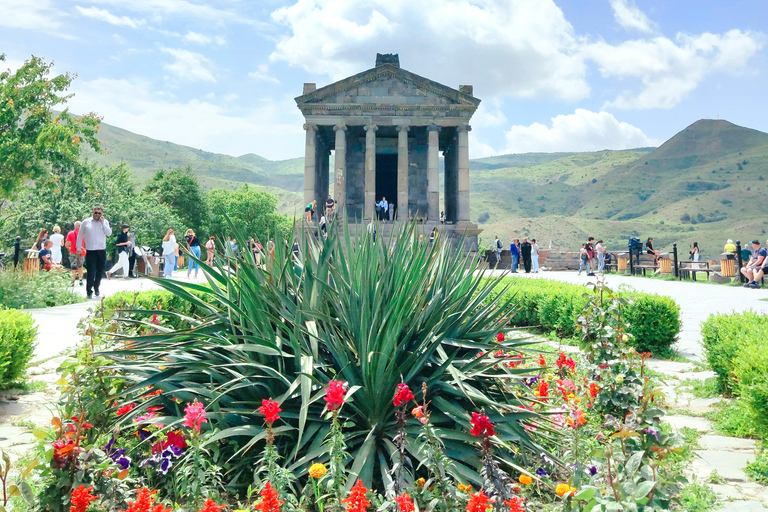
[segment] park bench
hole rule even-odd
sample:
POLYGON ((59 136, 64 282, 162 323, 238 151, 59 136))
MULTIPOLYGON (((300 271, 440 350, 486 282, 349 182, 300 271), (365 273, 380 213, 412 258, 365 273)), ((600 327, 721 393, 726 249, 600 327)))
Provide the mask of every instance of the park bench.
POLYGON ((685 279, 690 275, 695 282, 696 280, 696 273, 706 273, 708 278, 710 273, 716 271, 711 268, 708 261, 679 261, 678 268, 680 273, 681 279, 685 279))

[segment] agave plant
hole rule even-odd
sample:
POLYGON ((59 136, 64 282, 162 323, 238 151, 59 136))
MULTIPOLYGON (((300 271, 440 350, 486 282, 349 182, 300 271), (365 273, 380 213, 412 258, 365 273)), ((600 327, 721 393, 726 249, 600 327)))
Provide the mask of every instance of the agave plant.
MULTIPOLYGON (((129 348, 108 354, 134 385, 125 400, 151 385, 164 391, 143 406, 162 405, 179 416, 179 403, 198 399, 206 404, 213 434, 210 438, 229 459, 229 480, 247 486, 265 439, 263 419, 257 412, 263 398, 277 399, 283 411, 274 431, 284 465, 301 477, 313 462, 328 460, 323 442, 331 423, 324 415, 323 389, 332 378, 347 382, 352 398, 340 411, 350 461, 349 484, 359 479, 382 490, 390 484, 397 429, 393 396, 397 383, 406 382, 431 408, 431 421, 439 430, 454 478, 479 483, 482 461, 470 432, 470 412, 484 410, 496 425, 499 463, 509 468, 529 453, 543 453, 525 427, 535 415, 521 406, 532 398, 522 379, 530 376, 527 369, 510 367, 504 354, 527 350, 525 339, 497 341, 496 336, 514 310, 511 302, 499 303, 498 280, 484 279, 473 260, 438 236, 433 244, 419 238, 417 224, 397 223, 388 241, 362 230, 352 236, 346 223, 333 226, 326 240, 308 228, 299 230, 295 240, 276 247, 275 258, 269 258, 265 269, 256 267, 249 253, 239 260, 229 257, 212 269, 201 262, 209 284, 159 280, 160 285, 209 313, 191 321, 191 328, 132 338, 129 348), (419 395, 426 383, 427 397, 419 395)), ((423 456, 416 441, 421 424, 412 418, 407 428, 410 440, 406 448, 414 461, 423 456)))

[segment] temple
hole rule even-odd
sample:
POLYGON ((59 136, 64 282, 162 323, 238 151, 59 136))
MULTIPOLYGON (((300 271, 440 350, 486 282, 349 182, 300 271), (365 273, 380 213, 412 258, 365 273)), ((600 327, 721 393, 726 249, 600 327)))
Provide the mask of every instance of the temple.
POLYGON ((375 203, 385 197, 394 209, 394 218, 415 218, 428 224, 438 224, 441 211, 445 212, 447 230, 473 237, 476 246, 477 226, 470 222, 469 155, 469 122, 480 102, 473 94, 472 85, 462 85, 454 89, 400 68, 398 55, 377 54, 376 67, 318 89, 314 83, 305 83, 303 94, 295 99, 305 119, 306 136, 304 182, 304 204, 317 200, 318 208, 323 208, 331 186, 330 154, 334 151, 333 178, 333 195, 338 205, 336 214, 345 213, 350 221, 366 222, 374 217, 375 203), (444 168, 441 188, 441 151, 443 156, 444 168))

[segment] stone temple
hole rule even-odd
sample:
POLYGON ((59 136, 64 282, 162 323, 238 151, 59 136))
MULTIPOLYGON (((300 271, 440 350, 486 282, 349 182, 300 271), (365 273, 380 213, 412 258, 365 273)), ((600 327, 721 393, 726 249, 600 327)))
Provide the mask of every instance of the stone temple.
POLYGON ((323 208, 333 179, 333 196, 337 203, 337 215, 345 212, 350 222, 367 222, 375 216, 375 203, 385 197, 394 208, 394 217, 398 219, 416 218, 430 229, 435 226, 453 236, 468 236, 468 250, 476 250, 478 226, 470 222, 469 154, 468 133, 471 129, 469 122, 480 102, 473 94, 472 85, 462 85, 454 89, 400 68, 398 55, 377 54, 376 67, 320 88, 313 83, 305 83, 303 94, 295 99, 305 119, 306 136, 304 182, 304 205, 316 199, 319 211, 323 208), (440 213, 445 210, 446 225, 439 225, 440 213), (330 154, 334 151, 334 166, 330 169, 330 154))

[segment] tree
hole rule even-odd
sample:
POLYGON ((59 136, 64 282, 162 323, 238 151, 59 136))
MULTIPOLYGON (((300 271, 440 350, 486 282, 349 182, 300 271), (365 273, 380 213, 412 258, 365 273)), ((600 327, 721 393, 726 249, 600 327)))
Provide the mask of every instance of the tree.
POLYGON ((251 188, 247 184, 235 191, 230 191, 222 189, 212 189, 208 195, 208 203, 210 207, 209 233, 220 238, 224 238, 231 233, 225 215, 247 235, 256 237, 263 242, 270 238, 285 238, 290 231, 292 223, 287 216, 277 213, 275 209, 277 204, 278 198, 274 195, 251 188))
POLYGON ((196 176, 189 167, 183 169, 179 168, 169 171, 159 170, 145 187, 143 192, 155 195, 159 202, 169 206, 174 213, 183 221, 185 226, 190 227, 197 232, 201 231, 207 220, 208 210, 205 195, 201 189, 196 176))
MULTIPOLYGON (((71 96, 64 94, 69 87, 75 75, 68 73, 49 78, 50 69, 53 64, 34 56, 13 73, 9 69, 0 73, 0 198, 12 197, 25 180, 38 180, 52 178, 59 170, 78 166, 82 141, 99 151, 99 142, 96 138, 100 119, 94 112, 75 118, 65 109, 56 116, 53 109, 66 103, 71 96)), ((0 62, 5 62, 5 55, 0 53, 0 62)))

